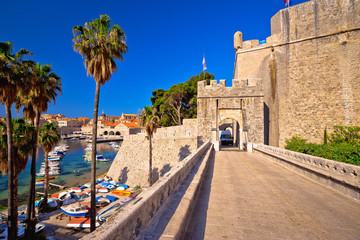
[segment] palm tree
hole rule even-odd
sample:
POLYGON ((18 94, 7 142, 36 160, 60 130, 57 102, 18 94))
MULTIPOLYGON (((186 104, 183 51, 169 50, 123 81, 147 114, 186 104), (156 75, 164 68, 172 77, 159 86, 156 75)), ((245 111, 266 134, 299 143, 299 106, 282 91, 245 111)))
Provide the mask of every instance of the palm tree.
POLYGON ((156 131, 159 126, 158 125, 159 121, 159 117, 157 115, 157 110, 156 108, 150 109, 153 107, 145 107, 142 113, 139 118, 141 126, 145 127, 146 135, 147 133, 147 138, 149 141, 149 168, 148 185, 151 186, 152 184, 152 137, 153 135, 156 131))
MULTIPOLYGON (((59 76, 54 73, 50 65, 41 65, 32 61, 25 62, 29 69, 29 79, 30 77, 29 92, 25 95, 18 95, 15 107, 18 112, 23 105, 23 114, 25 118, 29 119, 34 126, 35 126, 36 136, 35 142, 37 143, 37 139, 39 127, 40 117, 41 113, 46 112, 48 108, 48 104, 52 101, 55 103, 58 93, 62 93, 61 86, 61 80, 59 76)), ((31 168, 30 173, 30 181, 27 211, 25 238, 28 239, 32 239, 35 233, 35 184, 36 172, 37 144, 33 145, 31 168)))
POLYGON ((8 159, 8 229, 9 227, 8 234, 9 239, 15 239, 17 236, 17 209, 14 208, 14 202, 12 198, 14 195, 14 187, 13 156, 13 147, 11 115, 11 107, 14 102, 16 97, 24 88, 26 84, 25 79, 26 81, 25 75, 26 69, 22 65, 23 56, 24 57, 32 54, 27 49, 23 49, 12 55, 12 46, 11 42, 0 42, 0 103, 5 104, 6 116, 7 135, 8 159))
POLYGON ((91 223, 90 230, 91 232, 95 230, 95 189, 96 167, 96 150, 97 128, 98 110, 100 90, 100 86, 104 85, 106 81, 110 80, 112 74, 117 70, 117 66, 114 60, 123 60, 123 56, 127 51, 127 46, 125 42, 126 37, 120 26, 115 24, 116 25, 111 26, 111 21, 108 15, 100 15, 100 18, 87 23, 83 26, 80 25, 73 28, 74 41, 74 50, 79 53, 85 58, 84 63, 87 70, 87 74, 93 77, 96 83, 95 99, 94 104, 92 147, 91 180, 91 223))
MULTIPOLYGON (((12 121, 13 151, 13 160, 12 170, 14 174, 14 178, 12 179, 14 188, 13 194, 11 198, 13 201, 13 206, 16 211, 16 218, 17 220, 18 197, 18 174, 25 169, 26 165, 27 165, 28 157, 32 150, 32 147, 35 143, 35 131, 34 126, 26 123, 25 119, 21 118, 12 121)), ((3 174, 5 174, 11 170, 8 167, 7 160, 8 156, 7 127, 4 123, 0 122, 0 168, 3 174)))
POLYGON ((54 123, 46 122, 40 127, 39 132, 38 140, 42 147, 45 153, 45 166, 44 187, 44 200, 43 198, 44 204, 44 210, 47 211, 48 190, 49 182, 48 177, 49 179, 49 172, 48 155, 49 153, 53 148, 60 140, 60 136, 58 133, 58 129, 55 125, 54 123))

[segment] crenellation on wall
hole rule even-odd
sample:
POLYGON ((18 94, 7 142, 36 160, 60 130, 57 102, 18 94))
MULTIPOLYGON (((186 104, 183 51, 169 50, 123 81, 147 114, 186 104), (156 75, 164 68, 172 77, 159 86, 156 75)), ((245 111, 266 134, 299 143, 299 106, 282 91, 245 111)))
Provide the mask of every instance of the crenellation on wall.
POLYGON ((255 47, 259 46, 259 40, 248 40, 243 42, 243 46, 242 50, 250 49, 255 47))
POLYGON ((217 80, 212 80, 210 85, 205 85, 207 81, 203 80, 198 83, 198 98, 209 97, 220 97, 243 96, 250 96, 254 95, 259 96, 263 95, 263 82, 261 78, 249 78, 245 79, 232 79, 232 87, 226 87, 226 83, 225 80, 220 80, 220 83, 218 84, 217 80))

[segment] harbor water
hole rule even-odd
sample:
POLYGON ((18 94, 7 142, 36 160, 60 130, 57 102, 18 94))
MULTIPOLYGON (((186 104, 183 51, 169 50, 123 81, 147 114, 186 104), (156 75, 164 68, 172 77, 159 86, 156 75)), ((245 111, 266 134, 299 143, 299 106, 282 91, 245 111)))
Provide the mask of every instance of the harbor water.
MULTIPOLYGON (((91 163, 83 159, 84 151, 88 143, 84 140, 63 140, 58 145, 66 144, 69 146, 69 150, 62 159, 60 164, 61 168, 61 175, 55 176, 55 179, 49 181, 52 183, 68 187, 74 187, 90 181, 91 163)), ((112 159, 110 162, 97 162, 96 173, 98 175, 107 172, 112 163, 112 162, 116 155, 115 149, 107 143, 97 143, 97 154, 101 154, 106 158, 112 159)), ((19 174, 18 183, 19 203, 21 204, 26 203, 27 199, 30 175, 31 158, 29 157, 28 163, 24 171, 19 174)), ((8 182, 8 175, 0 175, 0 206, 7 206, 8 182)), ((44 153, 41 147, 38 150, 38 156, 36 162, 36 172, 38 173, 44 158, 44 153)), ((43 192, 43 186, 36 186, 36 192, 43 192)), ((115 142, 120 145, 122 142, 115 142)))

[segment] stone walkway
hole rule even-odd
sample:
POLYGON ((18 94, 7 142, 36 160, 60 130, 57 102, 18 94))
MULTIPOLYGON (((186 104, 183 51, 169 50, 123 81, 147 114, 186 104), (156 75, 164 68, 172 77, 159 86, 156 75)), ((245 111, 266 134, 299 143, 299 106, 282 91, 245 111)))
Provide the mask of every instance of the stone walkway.
POLYGON ((204 239, 208 240, 217 239, 313 239, 360 239, 360 202, 356 201, 305 178, 255 154, 229 150, 217 152, 209 167, 204 183, 200 190, 200 196, 186 232, 185 239, 204 239))

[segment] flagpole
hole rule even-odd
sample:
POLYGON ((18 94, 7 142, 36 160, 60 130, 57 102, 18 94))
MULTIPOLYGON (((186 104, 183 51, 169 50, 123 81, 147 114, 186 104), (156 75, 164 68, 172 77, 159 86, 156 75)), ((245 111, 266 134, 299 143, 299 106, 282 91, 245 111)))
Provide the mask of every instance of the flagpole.
POLYGON ((205 70, 207 69, 204 69, 205 56, 203 52, 203 67, 204 79, 205 81, 205 70))

